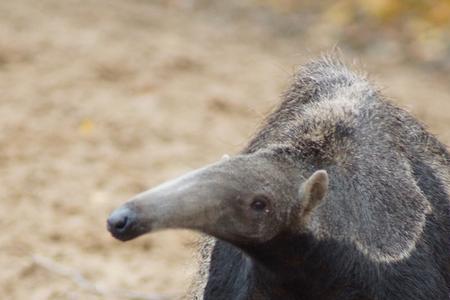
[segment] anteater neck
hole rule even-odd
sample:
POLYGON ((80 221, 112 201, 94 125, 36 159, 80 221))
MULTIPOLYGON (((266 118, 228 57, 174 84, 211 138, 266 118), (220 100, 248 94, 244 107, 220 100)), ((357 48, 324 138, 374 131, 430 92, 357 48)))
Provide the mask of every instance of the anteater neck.
POLYGON ((274 240, 258 245, 241 245, 237 247, 222 241, 218 241, 212 253, 208 282, 204 295, 204 300, 236 299, 240 300, 249 299, 315 299, 319 300, 326 299, 337 299, 334 286, 339 285, 341 280, 337 278, 330 279, 331 266, 325 257, 321 258, 317 243, 312 236, 302 235, 293 237, 281 235, 274 240))
POLYGON ((325 283, 322 278, 320 269, 327 268, 325 261, 318 261, 315 256, 316 250, 318 245, 315 239, 311 235, 305 234, 293 236, 289 234, 282 235, 264 244, 248 246, 242 246, 243 251, 250 257, 254 279, 254 288, 252 292, 253 296, 248 299, 253 299, 254 294, 263 299, 305 299, 312 299, 313 295, 320 293, 326 289, 325 283))

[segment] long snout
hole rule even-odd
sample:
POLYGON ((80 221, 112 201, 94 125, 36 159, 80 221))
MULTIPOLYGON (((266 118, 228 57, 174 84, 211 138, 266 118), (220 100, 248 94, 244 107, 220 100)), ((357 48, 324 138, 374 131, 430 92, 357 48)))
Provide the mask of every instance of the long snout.
POLYGON ((126 241, 152 231, 169 228, 182 228, 198 230, 203 230, 207 224, 212 224, 219 218, 221 201, 227 190, 226 179, 220 162, 188 173, 182 176, 158 186, 134 197, 111 213, 107 221, 107 228, 114 237, 122 241, 126 241))

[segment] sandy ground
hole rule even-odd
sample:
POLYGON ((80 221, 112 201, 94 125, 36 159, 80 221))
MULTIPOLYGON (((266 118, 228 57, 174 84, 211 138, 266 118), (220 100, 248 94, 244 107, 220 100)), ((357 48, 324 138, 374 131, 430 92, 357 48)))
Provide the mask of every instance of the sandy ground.
MULTIPOLYGON (((165 295, 171 300, 183 294, 195 269, 193 246, 197 236, 187 231, 170 231, 152 234, 127 243, 116 242, 105 230, 105 220, 109 212, 135 193, 191 169, 218 159, 225 153, 235 153, 243 146, 262 118, 276 103, 296 65, 333 46, 318 44, 312 35, 282 36, 270 26, 259 26, 258 18, 226 18, 211 10, 197 11, 190 9, 186 1, 161 2, 136 0, 0 1, 0 226, 0 299, 127 299, 118 289, 165 295), (62 273, 81 274, 100 289, 99 295, 62 273), (46 266, 47 258, 58 265, 46 266)), ((363 55, 355 55, 385 89, 387 95, 419 117, 445 142, 450 143, 450 91, 448 74, 431 72, 412 65, 403 65, 363 55)))

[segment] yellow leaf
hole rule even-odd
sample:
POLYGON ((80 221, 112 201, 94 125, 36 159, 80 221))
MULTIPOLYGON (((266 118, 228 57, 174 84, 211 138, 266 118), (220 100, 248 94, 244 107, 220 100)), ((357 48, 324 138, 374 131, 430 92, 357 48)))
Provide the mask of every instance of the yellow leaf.
POLYGON ((449 25, 450 23, 450 1, 444 2, 446 1, 441 1, 443 2, 438 3, 432 7, 429 11, 429 17, 432 23, 433 23, 437 25, 449 25))
POLYGON ((362 7, 368 14, 373 16, 385 22, 387 22, 393 19, 399 15, 408 8, 402 6, 402 1, 396 0, 367 0, 359 3, 362 7))
POLYGON ((86 136, 90 135, 94 129, 95 126, 93 121, 89 119, 84 119, 80 124, 78 128, 79 133, 86 136))

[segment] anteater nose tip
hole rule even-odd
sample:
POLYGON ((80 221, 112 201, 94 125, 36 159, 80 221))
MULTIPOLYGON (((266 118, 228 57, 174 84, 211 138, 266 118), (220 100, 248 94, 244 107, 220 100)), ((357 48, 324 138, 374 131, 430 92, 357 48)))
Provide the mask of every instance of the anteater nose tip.
POLYGON ((130 217, 128 216, 128 212, 125 210, 118 210, 120 211, 113 212, 107 221, 107 225, 108 231, 109 231, 113 234, 122 233, 127 230, 127 227, 129 227, 130 221, 130 217))

